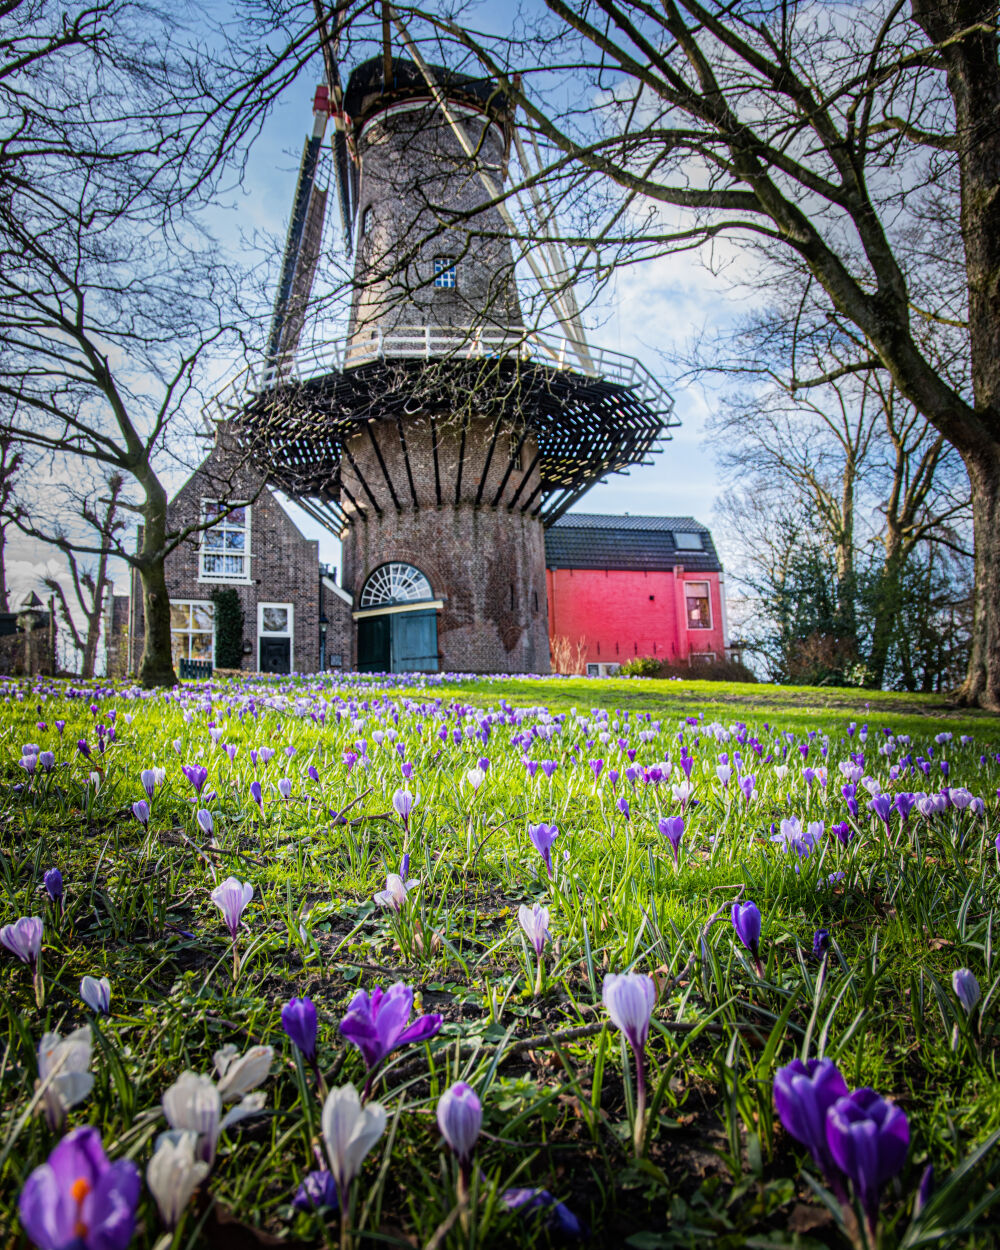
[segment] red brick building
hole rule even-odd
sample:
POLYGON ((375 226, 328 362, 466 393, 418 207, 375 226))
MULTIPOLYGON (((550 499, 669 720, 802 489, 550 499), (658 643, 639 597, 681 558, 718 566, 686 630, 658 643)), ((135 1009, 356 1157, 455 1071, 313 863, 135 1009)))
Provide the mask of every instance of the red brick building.
POLYGON ((566 639, 573 652, 582 644, 587 672, 594 675, 614 671, 614 667, 638 656, 653 656, 669 663, 685 664, 725 658, 727 642, 724 573, 709 530, 692 518, 567 513, 546 531, 546 573, 550 639, 566 639))
MULTIPOLYGON (((171 602, 171 638, 175 670, 181 670, 181 661, 216 664, 215 592, 229 587, 236 591, 243 614, 242 668, 247 671, 310 673, 333 667, 351 667, 351 636, 350 599, 318 561, 318 542, 305 538, 275 495, 238 455, 226 449, 224 437, 168 504, 168 526, 174 530, 197 526, 216 515, 219 519, 213 528, 197 529, 166 558, 166 580, 171 602)), ((142 597, 134 578, 130 638, 130 666, 135 672, 143 646, 142 597)))

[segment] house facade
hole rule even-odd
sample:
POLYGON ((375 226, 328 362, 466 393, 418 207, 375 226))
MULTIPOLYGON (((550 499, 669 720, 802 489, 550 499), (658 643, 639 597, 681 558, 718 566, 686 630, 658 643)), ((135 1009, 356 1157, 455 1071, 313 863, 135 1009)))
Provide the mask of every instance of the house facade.
POLYGON ((546 531, 547 589, 550 639, 555 647, 561 638, 572 654, 580 653, 587 673, 597 675, 615 671, 619 664, 640 656, 652 656, 670 664, 684 665, 725 659, 728 640, 723 569, 708 529, 690 517, 641 516, 567 513, 546 531))
MULTIPOLYGON (((246 671, 313 673, 328 667, 350 667, 351 643, 349 599, 319 563, 317 542, 304 536, 271 490, 226 444, 224 436, 168 505, 168 531, 191 527, 192 533, 166 558, 166 580, 171 603, 171 640, 175 670, 191 673, 217 663, 216 594, 230 588, 236 593, 243 616, 242 669, 246 671)), ((143 646, 142 591, 137 577, 133 579, 130 667, 136 669, 143 646)))

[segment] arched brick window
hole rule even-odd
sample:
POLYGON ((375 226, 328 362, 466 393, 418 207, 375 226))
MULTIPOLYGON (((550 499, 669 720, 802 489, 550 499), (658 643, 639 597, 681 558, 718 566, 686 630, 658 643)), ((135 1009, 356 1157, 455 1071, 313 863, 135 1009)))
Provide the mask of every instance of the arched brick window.
POLYGON ((391 562, 376 568, 366 581, 361 593, 360 602, 361 609, 401 603, 416 602, 433 599, 431 587, 427 577, 413 566, 402 562, 391 562))

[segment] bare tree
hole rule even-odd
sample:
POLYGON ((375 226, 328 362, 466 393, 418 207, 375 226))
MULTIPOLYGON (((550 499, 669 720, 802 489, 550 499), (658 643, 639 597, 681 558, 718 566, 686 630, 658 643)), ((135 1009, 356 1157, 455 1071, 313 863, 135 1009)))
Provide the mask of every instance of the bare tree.
POLYGON ((84 501, 83 520, 94 534, 100 549, 95 564, 84 564, 78 556, 73 540, 62 536, 57 543, 68 562, 73 598, 72 605, 61 580, 46 576, 45 585, 55 598, 61 618, 76 649, 81 655, 81 676, 86 679, 93 678, 106 596, 112 581, 109 575, 109 560, 126 525, 118 503, 125 483, 122 474, 111 474, 106 483, 106 495, 92 502, 84 501), (77 623, 75 609, 79 611, 85 624, 82 629, 77 623))
POLYGON ((191 532, 171 533, 167 521, 166 468, 188 458, 191 448, 178 421, 200 409, 199 385, 210 354, 240 352, 256 331, 238 302, 237 268, 225 262, 199 215, 225 173, 238 177, 241 152, 273 98, 316 52, 314 32, 307 27, 277 46, 233 45, 193 5, 162 9, 136 0, 15 0, 3 10, 6 27, 0 43, 0 437, 46 456, 51 478, 16 515, 22 531, 101 560, 107 545, 91 539, 73 542, 64 519, 79 512, 94 474, 122 480, 117 507, 140 515, 139 551, 117 550, 140 574, 146 630, 139 675, 146 686, 174 683, 164 559, 191 532))
POLYGON ((18 477, 24 466, 25 457, 23 451, 15 444, 11 438, 0 433, 0 611, 5 612, 9 611, 9 603, 6 573, 6 551, 8 532, 15 506, 15 490, 18 477))
MULTIPOLYGON (((589 184, 589 204, 606 203, 603 228, 564 229, 563 243, 579 249, 577 267, 599 275, 607 253, 635 260, 732 237, 756 253, 767 277, 794 284, 803 294, 803 334, 827 318, 839 318, 870 346, 870 354, 848 366, 853 373, 884 372, 901 395, 960 453, 971 481, 976 575, 974 641, 962 699, 1000 709, 1000 285, 1000 149, 997 2, 975 0, 898 0, 826 6, 782 0, 742 5, 720 0, 667 0, 655 7, 638 0, 546 1, 547 18, 517 43, 480 33, 448 13, 408 5, 404 13, 427 41, 481 67, 516 106, 552 155, 543 175, 570 208, 589 184)), ((797 387, 841 376, 835 362, 824 376, 789 378, 797 387)))

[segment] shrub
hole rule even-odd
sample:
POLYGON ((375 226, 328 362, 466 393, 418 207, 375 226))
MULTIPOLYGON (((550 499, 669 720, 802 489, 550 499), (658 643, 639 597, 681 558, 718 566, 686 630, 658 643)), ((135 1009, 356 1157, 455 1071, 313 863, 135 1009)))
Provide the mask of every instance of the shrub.
POLYGON ((216 589, 211 596, 214 604, 216 637, 215 652, 215 667, 225 669, 238 669, 242 667, 244 614, 237 592, 231 587, 216 589))
POLYGON ((619 675, 637 677, 654 677, 664 679, 700 680, 755 683, 759 680, 752 671, 741 662, 725 660, 690 664, 672 664, 647 656, 631 660, 620 666, 619 675))

